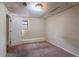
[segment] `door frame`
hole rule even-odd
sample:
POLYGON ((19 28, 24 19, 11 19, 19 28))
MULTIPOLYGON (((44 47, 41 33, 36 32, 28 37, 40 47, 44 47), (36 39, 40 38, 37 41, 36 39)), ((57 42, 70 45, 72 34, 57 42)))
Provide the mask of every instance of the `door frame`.
POLYGON ((7 37, 6 44, 6 49, 8 52, 8 48, 9 48, 11 43, 11 39, 9 37, 10 33, 9 35, 10 29, 9 31, 10 26, 9 28, 10 23, 9 23, 11 18, 7 13, 6 16, 6 39, 7 37))

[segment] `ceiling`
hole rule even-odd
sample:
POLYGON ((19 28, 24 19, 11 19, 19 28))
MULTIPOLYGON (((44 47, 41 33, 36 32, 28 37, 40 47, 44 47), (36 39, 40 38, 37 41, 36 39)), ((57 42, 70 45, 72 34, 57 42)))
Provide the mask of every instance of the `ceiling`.
POLYGON ((23 2, 6 2, 4 3, 8 10, 10 12, 19 16, 30 17, 38 17, 45 18, 50 16, 53 15, 57 14, 65 10, 75 6, 79 4, 78 2, 26 2, 27 4, 27 6, 25 6, 24 7, 23 2), (34 6, 39 3, 40 3, 43 5, 43 8, 39 9, 34 6))

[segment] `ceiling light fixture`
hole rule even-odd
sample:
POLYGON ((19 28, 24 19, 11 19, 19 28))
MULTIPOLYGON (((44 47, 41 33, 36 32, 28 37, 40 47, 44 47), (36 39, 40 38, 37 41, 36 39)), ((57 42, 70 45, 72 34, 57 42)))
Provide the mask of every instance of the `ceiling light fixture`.
POLYGON ((40 9, 43 8, 43 5, 39 3, 40 4, 36 4, 35 7, 40 9))

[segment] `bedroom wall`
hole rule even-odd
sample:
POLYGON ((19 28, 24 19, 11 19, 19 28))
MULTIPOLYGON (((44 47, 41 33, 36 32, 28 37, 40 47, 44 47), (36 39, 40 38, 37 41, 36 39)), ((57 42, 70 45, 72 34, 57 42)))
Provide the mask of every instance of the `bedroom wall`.
POLYGON ((50 43, 55 45, 73 54, 77 56, 79 56, 79 6, 78 6, 71 8, 65 11, 53 16, 48 17, 46 21, 46 25, 47 37, 49 43, 50 41, 50 43))
POLYGON ((6 56, 6 39, 7 41, 6 36, 6 11, 7 13, 5 6, 4 7, 3 3, 0 3, 0 57, 2 57, 6 56))
POLYGON ((11 38, 12 36, 11 41, 12 41, 11 45, 15 45, 23 43, 27 43, 34 42, 45 41, 45 27, 44 29, 45 25, 45 20, 40 18, 26 18, 21 17, 11 16, 12 22, 11 26, 12 30, 12 34, 11 38), (28 31, 25 31, 22 36, 21 29, 22 29, 21 26, 22 22, 21 24, 22 20, 27 20, 28 19, 28 31))

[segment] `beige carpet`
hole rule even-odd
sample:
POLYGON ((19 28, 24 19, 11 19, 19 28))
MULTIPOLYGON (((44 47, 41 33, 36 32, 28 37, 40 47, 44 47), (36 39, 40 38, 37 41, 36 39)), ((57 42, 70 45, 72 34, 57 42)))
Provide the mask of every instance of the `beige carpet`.
POLYGON ((51 43, 45 42, 39 42, 37 43, 33 43, 25 44, 14 46, 8 49, 7 57, 75 57, 75 56, 59 48, 55 46, 50 44, 51 43))

